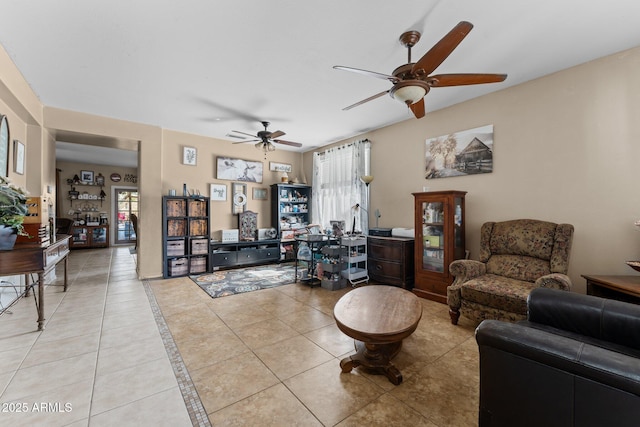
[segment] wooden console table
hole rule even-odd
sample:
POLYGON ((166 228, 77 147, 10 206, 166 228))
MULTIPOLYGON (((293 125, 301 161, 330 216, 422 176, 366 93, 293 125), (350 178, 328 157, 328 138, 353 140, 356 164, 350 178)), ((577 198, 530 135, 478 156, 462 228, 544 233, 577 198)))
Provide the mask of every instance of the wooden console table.
POLYGON ((587 294, 602 297, 608 298, 631 303, 640 304, 640 275, 607 275, 599 276, 581 275, 587 282, 587 294))
POLYGON ((26 290, 25 296, 29 294, 29 289, 37 285, 38 289, 37 294, 34 288, 34 296, 37 296, 36 301, 36 305, 38 316, 37 322, 39 332, 44 329, 44 276, 54 269, 59 262, 64 261, 64 290, 66 293, 68 282, 68 276, 67 272, 70 236, 66 235, 58 235, 51 243, 45 244, 17 243, 12 250, 6 250, 0 251, 0 276, 25 275, 26 290), (38 280, 29 286, 29 274, 38 274, 38 280))

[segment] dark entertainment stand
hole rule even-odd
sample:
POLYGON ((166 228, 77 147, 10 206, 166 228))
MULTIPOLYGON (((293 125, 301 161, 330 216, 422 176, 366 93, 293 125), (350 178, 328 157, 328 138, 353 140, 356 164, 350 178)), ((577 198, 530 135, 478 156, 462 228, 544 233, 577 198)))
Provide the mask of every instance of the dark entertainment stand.
POLYGON ((225 268, 229 268, 257 264, 278 262, 280 259, 280 239, 274 239, 272 240, 240 241, 234 242, 211 242, 209 247, 210 249, 210 263, 213 271, 225 268))

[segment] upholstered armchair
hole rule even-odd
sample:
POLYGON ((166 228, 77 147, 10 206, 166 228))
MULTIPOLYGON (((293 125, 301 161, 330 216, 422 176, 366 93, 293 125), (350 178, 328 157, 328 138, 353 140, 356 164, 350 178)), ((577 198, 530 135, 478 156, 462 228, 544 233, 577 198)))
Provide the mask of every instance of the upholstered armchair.
POLYGON ((454 277, 454 282, 447 289, 447 300, 452 323, 457 324, 460 314, 477 322, 487 319, 493 319, 513 322, 525 319, 527 312, 527 299, 532 289, 540 287, 552 288, 568 291, 572 285, 567 273, 574 228, 571 224, 560 224, 530 219, 519 219, 501 222, 488 222, 482 225, 479 260, 456 260, 450 264, 449 271, 454 277))

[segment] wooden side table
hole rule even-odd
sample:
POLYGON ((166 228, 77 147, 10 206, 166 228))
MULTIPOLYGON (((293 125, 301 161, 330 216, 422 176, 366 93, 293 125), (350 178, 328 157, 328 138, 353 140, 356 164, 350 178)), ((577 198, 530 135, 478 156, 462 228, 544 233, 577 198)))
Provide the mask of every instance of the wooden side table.
POLYGON ((587 294, 631 303, 640 304, 640 275, 604 275, 600 276, 582 275, 587 281, 587 294))

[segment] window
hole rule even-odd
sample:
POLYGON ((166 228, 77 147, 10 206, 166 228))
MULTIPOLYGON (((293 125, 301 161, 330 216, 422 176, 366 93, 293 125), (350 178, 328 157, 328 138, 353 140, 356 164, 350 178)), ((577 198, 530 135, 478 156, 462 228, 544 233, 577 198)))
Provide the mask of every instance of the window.
POLYGON ((370 175, 369 167, 370 161, 370 143, 367 139, 338 147, 314 154, 314 172, 312 214, 313 222, 321 225, 323 229, 330 228, 331 221, 344 221, 347 226, 345 231, 368 231, 368 207, 363 206, 367 197, 365 184, 359 179, 362 175, 370 175))

